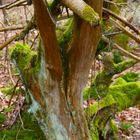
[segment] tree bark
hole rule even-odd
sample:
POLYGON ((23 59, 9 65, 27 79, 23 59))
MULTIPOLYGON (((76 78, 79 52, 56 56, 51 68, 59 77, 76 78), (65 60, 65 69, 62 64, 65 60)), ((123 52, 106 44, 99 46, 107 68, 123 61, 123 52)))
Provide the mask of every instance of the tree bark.
MULTIPOLYGON (((88 75, 90 67, 94 59, 96 48, 99 41, 101 32, 100 25, 92 26, 89 21, 85 20, 78 12, 70 7, 75 12, 75 23, 73 37, 72 41, 67 51, 67 55, 69 59, 68 64, 68 73, 67 77, 63 77, 65 72, 62 65, 62 60, 55 32, 55 26, 49 12, 46 1, 42 0, 33 0, 33 2, 37 24, 41 37, 41 41, 36 65, 29 70, 29 72, 22 72, 26 79, 25 81, 31 97, 32 103, 30 110, 34 114, 37 119, 39 124, 48 140, 90 140, 91 138, 89 132, 82 105, 82 96, 81 92, 85 85, 88 75), (64 88, 64 78, 67 78, 66 82, 67 88, 64 88)), ((96 17, 99 21, 98 15, 101 17, 102 9, 102 0, 87 0, 86 3, 84 2, 85 5, 90 5, 90 11, 86 11, 88 15, 92 11, 97 17, 96 17), (95 14, 95 10, 97 12, 98 14, 95 14)), ((80 5, 84 1, 78 1, 80 5)), ((74 1, 69 2, 68 6, 74 1)), ((95 21, 95 19, 92 20, 95 21)))

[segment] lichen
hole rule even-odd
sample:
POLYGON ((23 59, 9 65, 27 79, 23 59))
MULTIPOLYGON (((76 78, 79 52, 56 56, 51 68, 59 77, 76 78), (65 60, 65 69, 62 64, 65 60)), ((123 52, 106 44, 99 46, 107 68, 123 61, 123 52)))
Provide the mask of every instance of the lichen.
POLYGON ((89 22, 89 23, 93 25, 93 24, 98 25, 99 23, 99 16, 91 7, 87 5, 88 6, 85 6, 84 10, 83 8, 83 13, 82 13, 85 20, 89 22))
POLYGON ((52 122, 52 126, 53 128, 55 133, 55 137, 57 137, 54 139, 59 140, 70 140, 66 130, 64 126, 62 126, 62 124, 59 119, 60 118, 56 116, 58 115, 52 113, 50 117, 50 118, 52 122))
POLYGON ((34 98, 30 92, 30 98, 31 96, 32 103, 29 109, 28 110, 29 114, 30 113, 36 114, 39 109, 41 108, 39 104, 34 98))

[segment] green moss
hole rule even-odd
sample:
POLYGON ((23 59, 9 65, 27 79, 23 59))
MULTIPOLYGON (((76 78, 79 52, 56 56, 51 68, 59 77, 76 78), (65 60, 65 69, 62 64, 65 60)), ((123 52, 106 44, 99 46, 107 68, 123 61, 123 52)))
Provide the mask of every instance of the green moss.
POLYGON ((130 60, 122 61, 121 63, 115 64, 114 65, 116 73, 122 72, 124 70, 132 66, 136 63, 136 61, 132 59, 128 59, 130 60))
POLYGON ((17 64, 18 62, 18 66, 20 69, 24 69, 25 67, 25 65, 26 67, 29 62, 31 55, 30 57, 30 53, 31 51, 29 46, 20 44, 21 43, 17 43, 15 48, 13 50, 11 54, 11 58, 15 60, 16 60, 17 64), (21 62, 22 59, 23 62, 21 62), (24 58, 24 62, 23 60, 24 58))
POLYGON ((4 130, 0 131, 0 138, 1 140, 4 136, 6 138, 3 140, 13 140, 17 138, 15 137, 17 136, 18 138, 17 139, 20 140, 46 140, 44 136, 44 135, 40 129, 36 120, 31 115, 24 111, 24 113, 22 113, 22 117, 24 124, 25 131, 21 126, 21 123, 20 120, 17 121, 15 125, 11 128, 7 130, 4 130), (19 135, 18 133, 19 130, 19 135), (21 130, 20 128, 21 127, 21 130))
POLYGON ((11 87, 0 88, 0 91, 5 94, 9 95, 13 92, 14 88, 14 87, 11 86, 11 87))
MULTIPOLYGON (((113 106, 111 105, 115 104, 117 105, 117 109, 120 110, 124 109, 125 108, 129 107, 136 104, 137 101, 138 103, 140 96, 140 82, 132 82, 126 83, 128 82, 123 81, 123 84, 120 83, 122 83, 122 79, 120 77, 117 84, 117 81, 116 84, 110 86, 109 89, 108 93, 106 93, 106 97, 105 97, 98 102, 94 103, 94 104, 89 106, 86 110, 86 114, 89 116, 91 116, 97 112, 99 110, 108 106, 113 106)), ((85 98, 87 98, 89 94, 87 93, 86 92, 85 98)), ((87 92, 89 91, 85 91, 87 92)))
POLYGON ((0 88, 0 90, 3 93, 7 95, 11 95, 13 92, 14 91, 14 94, 17 94, 19 92, 19 90, 22 90, 18 88, 14 89, 14 87, 12 86, 11 87, 0 88), (15 90, 15 91, 14 90, 15 90))
POLYGON ((121 54, 118 50, 115 50, 114 54, 113 52, 113 60, 115 64, 117 64, 123 61, 122 60, 121 54))
POLYGON ((82 14, 84 18, 84 20, 88 21, 90 24, 99 24, 99 16, 91 7, 87 5, 86 7, 85 5, 85 7, 82 14))
POLYGON ((117 105, 118 103, 118 109, 121 110, 125 108, 129 107, 133 105, 135 105, 136 102, 140 96, 140 82, 129 82, 129 83, 122 85, 118 85, 110 86, 109 91, 109 93, 108 94, 113 96, 113 97, 116 102, 117 105))
POLYGON ((38 72, 40 67, 40 55, 41 51, 39 50, 40 51, 37 56, 37 51, 32 51, 30 47, 31 46, 20 44, 22 43, 17 43, 15 47, 13 49, 11 53, 11 58, 17 69, 20 74, 21 77, 24 83, 27 83, 27 80, 31 78, 30 77, 34 74, 35 75, 37 75, 38 72))
POLYGON ((0 113, 0 126, 6 119, 6 118, 4 114, 0 113))
POLYGON ((131 72, 129 72, 122 76, 122 77, 125 81, 130 82, 134 82, 138 80, 140 75, 137 73, 131 72))
POLYGON ((90 133, 92 140, 99 140, 99 136, 97 127, 92 123, 90 133))
POLYGON ((106 107, 113 105, 115 102, 114 97, 113 99, 112 95, 109 95, 107 96, 98 102, 94 103, 94 104, 89 106, 85 111, 87 116, 91 117, 92 116, 100 110, 106 107))
POLYGON ((69 19, 65 24, 64 27, 65 25, 65 29, 63 29, 56 33, 58 34, 57 37, 59 44, 61 48, 64 47, 68 47, 68 44, 71 38, 72 33, 73 19, 69 19))
POLYGON ((11 57, 12 60, 15 60, 18 66, 19 69, 21 69, 19 70, 23 72, 29 65, 31 59, 36 53, 32 51, 31 52, 30 46, 26 45, 28 44, 24 45, 20 43, 16 43, 16 45, 14 49, 12 50, 11 57))
POLYGON ((111 86, 118 85, 126 85, 128 83, 122 78, 120 77, 116 79, 111 85, 111 86))
POLYGON ((108 91, 109 85, 110 85, 112 81, 112 76, 114 76, 110 73, 109 72, 111 71, 103 71, 100 73, 98 73, 92 85, 91 86, 91 87, 85 89, 83 92, 84 99, 92 98, 96 99, 99 97, 97 96, 104 97, 105 97, 108 91))

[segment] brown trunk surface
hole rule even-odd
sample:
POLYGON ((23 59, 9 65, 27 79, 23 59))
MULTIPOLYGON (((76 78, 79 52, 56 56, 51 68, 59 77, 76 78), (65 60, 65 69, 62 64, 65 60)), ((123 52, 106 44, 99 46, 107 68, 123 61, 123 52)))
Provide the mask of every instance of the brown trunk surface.
MULTIPOLYGON (((63 83, 63 71, 59 48, 56 37, 55 32, 55 27, 53 23, 47 8, 43 0, 33 0, 37 24, 41 37, 42 45, 40 68, 39 72, 35 74, 36 76, 32 75, 29 79, 28 85, 30 85, 29 89, 32 102, 31 111, 33 112, 39 123, 39 124, 48 140, 91 140, 89 133, 82 105, 82 96, 81 92, 85 85, 90 67, 94 59, 96 48, 100 38, 100 26, 92 26, 88 23, 81 19, 77 16, 75 16, 75 23, 73 37, 70 48, 71 48, 68 54, 69 58, 69 74, 67 83, 67 90, 64 90, 63 83)), ((88 0, 86 1, 101 17, 102 9, 102 0, 88 0)))

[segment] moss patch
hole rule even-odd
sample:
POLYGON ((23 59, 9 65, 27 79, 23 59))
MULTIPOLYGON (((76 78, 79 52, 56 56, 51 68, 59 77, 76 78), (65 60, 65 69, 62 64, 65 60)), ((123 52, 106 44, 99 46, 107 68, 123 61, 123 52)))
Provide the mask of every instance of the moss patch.
POLYGON ((85 7, 82 14, 85 20, 89 22, 91 24, 99 24, 99 16, 91 7, 87 5, 86 7, 85 5, 85 7))
POLYGON ((137 73, 131 72, 129 72, 122 76, 122 77, 125 81, 130 82, 134 82, 139 80, 140 75, 137 73))
MULTIPOLYGON (((26 43, 25 45, 20 43, 17 43, 16 45, 11 52, 11 58, 17 69, 20 74, 21 78, 22 79, 24 83, 28 83, 26 82, 32 75, 33 74, 34 74, 38 72, 40 67, 40 63, 39 60, 40 62, 39 53, 37 56, 37 51, 32 51, 30 47, 26 43)), ((40 53, 42 52, 39 49, 40 53)))
POLYGON ((132 59, 130 59, 128 60, 120 62, 122 63, 114 64, 115 70, 116 74, 117 73, 121 72, 127 68, 131 67, 132 66, 136 63, 136 61, 132 59))
POLYGON ((3 140, 15 140, 17 136, 17 140, 46 140, 43 133, 42 132, 39 127, 37 121, 33 118, 34 117, 26 112, 24 112, 23 114, 22 112, 22 117, 24 124, 25 131, 21 126, 21 124, 20 120, 18 120, 16 124, 11 128, 7 130, 4 130, 0 131, 0 138, 1 140, 4 136, 6 138, 3 140), (19 128, 21 127, 21 129, 19 128))
POLYGON ((124 85, 128 83, 122 78, 120 77, 116 79, 111 85, 111 86, 118 85, 124 85))
POLYGON ((91 117, 92 115, 96 113, 100 110, 104 108, 112 105, 116 103, 113 97, 111 96, 113 95, 109 95, 107 96, 98 102, 94 103, 94 104, 89 106, 85 111, 87 116, 91 117))
POLYGON ((21 44, 22 43, 17 43, 11 54, 12 61, 13 60, 15 60, 17 64, 21 71, 22 71, 26 68, 29 63, 31 59, 33 54, 30 48, 30 46, 21 44))
POLYGON ((117 105, 118 103, 118 109, 122 110, 122 109, 135 105, 135 102, 136 104, 138 98, 140 95, 140 82, 129 82, 129 83, 122 85, 116 85, 112 86, 109 88, 109 92, 108 94, 113 96, 113 97, 116 102, 117 105))

